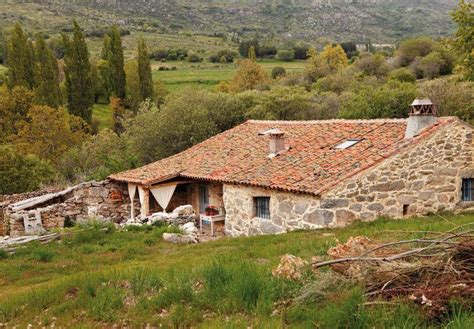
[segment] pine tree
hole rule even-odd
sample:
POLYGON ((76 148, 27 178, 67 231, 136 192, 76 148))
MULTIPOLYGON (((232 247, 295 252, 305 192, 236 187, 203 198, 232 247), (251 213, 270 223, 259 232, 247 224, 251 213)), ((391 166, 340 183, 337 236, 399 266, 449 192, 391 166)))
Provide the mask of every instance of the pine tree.
POLYGON ((73 21, 74 31, 72 40, 64 34, 63 39, 65 47, 65 71, 67 94, 68 108, 69 112, 82 118, 89 123, 91 122, 92 112, 92 107, 94 103, 94 88, 91 77, 91 65, 89 61, 89 55, 86 43, 81 29, 76 21, 73 21))
POLYGON ((140 88, 140 94, 143 101, 149 98, 153 98, 153 86, 151 66, 147 46, 143 38, 138 41, 138 73, 140 88))
POLYGON ((126 92, 126 80, 124 68, 124 63, 123 50, 121 38, 119 30, 116 26, 112 26, 109 35, 110 39, 109 48, 106 52, 108 64, 110 65, 110 71, 112 75, 113 79, 111 79, 112 85, 112 91, 114 96, 124 99, 126 92))
POLYGON ((6 62, 8 69, 8 83, 11 88, 15 86, 23 86, 33 90, 34 84, 34 75, 33 50, 27 36, 23 30, 20 23, 16 23, 13 30, 10 38, 8 41, 8 58, 6 62))
POLYGON ((35 90, 36 102, 41 105, 46 105, 55 108, 59 107, 61 104, 61 93, 59 85, 59 72, 57 60, 50 49, 48 47, 44 39, 41 35, 38 35, 36 39, 34 50, 36 63, 35 64, 35 77, 36 85, 35 90))

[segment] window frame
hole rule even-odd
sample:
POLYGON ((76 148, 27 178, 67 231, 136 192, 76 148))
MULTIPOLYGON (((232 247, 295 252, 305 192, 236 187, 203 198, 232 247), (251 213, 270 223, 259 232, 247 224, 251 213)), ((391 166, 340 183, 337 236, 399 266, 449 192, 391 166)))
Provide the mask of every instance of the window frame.
POLYGON ((253 217, 260 218, 258 219, 270 220, 271 218, 271 214, 270 207, 271 197, 267 196, 254 196, 253 199, 253 217))
POLYGON ((466 178, 462 178, 461 189, 461 202, 474 202, 474 178, 472 177, 464 177, 466 178))

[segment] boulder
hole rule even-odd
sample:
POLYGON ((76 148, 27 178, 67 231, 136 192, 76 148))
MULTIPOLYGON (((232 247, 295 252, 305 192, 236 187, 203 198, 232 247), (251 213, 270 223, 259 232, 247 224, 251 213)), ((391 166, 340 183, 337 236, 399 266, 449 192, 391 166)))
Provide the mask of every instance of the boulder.
POLYGON ((185 224, 180 226, 180 229, 185 233, 183 234, 189 235, 193 234, 197 235, 198 234, 198 230, 194 223, 195 222, 189 222, 185 224))
POLYGON ((173 233, 164 233, 163 235, 163 239, 168 242, 178 244, 183 244, 198 243, 197 236, 193 234, 188 235, 173 233))
POLYGON ((192 215, 195 215, 195 212, 192 206, 190 205, 185 205, 175 208, 171 213, 177 217, 188 217, 192 215))

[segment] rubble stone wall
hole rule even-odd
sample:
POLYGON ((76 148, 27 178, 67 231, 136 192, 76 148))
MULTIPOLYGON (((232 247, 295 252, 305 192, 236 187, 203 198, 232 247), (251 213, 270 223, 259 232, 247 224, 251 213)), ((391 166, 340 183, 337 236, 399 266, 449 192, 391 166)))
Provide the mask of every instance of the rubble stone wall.
POLYGON ((445 128, 426 140, 401 152, 378 165, 347 180, 320 197, 238 185, 224 184, 224 200, 226 211, 226 233, 233 236, 280 233, 302 228, 306 229, 347 225, 357 219, 366 220, 373 220, 380 216, 399 218, 406 216, 421 215, 432 212, 474 209, 474 202, 461 202, 461 194, 462 178, 474 178, 474 149, 472 129, 460 122, 445 128), (266 196, 270 197, 270 220, 254 218, 253 197, 266 196))
MULTIPOLYGON (((101 182, 90 182, 81 184, 74 188, 71 192, 55 201, 55 200, 42 204, 36 206, 30 209, 15 211, 8 205, 4 211, 4 221, 8 226, 8 232, 3 232, 13 236, 19 236, 24 234, 25 230, 23 220, 25 215, 32 214, 38 210, 41 214, 41 219, 43 227, 47 230, 53 228, 63 227, 66 219, 73 221, 95 218, 119 222, 129 217, 130 211, 130 204, 127 187, 123 184, 119 184, 108 181, 101 182)), ((138 210, 140 205, 135 205, 138 210)))

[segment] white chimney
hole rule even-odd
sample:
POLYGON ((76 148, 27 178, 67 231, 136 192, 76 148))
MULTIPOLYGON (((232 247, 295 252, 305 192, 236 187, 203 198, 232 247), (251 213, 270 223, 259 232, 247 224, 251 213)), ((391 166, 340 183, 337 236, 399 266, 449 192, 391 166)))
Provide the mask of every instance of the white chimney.
POLYGON ((411 138, 419 134, 421 130, 434 124, 437 122, 437 116, 436 109, 434 105, 430 99, 417 99, 412 103, 405 134, 405 138, 411 138))
POLYGON ((272 129, 262 132, 258 134, 261 135, 269 136, 269 157, 271 158, 276 156, 283 151, 287 150, 285 143, 284 132, 281 130, 277 128, 272 128, 272 129))

